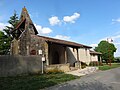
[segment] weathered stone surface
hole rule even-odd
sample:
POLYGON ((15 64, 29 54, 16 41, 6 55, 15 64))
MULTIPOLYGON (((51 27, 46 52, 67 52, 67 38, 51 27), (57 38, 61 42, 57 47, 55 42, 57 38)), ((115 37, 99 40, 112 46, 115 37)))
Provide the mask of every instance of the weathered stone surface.
POLYGON ((41 56, 0 56, 0 77, 13 76, 24 74, 27 74, 32 73, 33 74, 41 72, 41 68, 42 66, 41 65, 42 61, 41 60, 41 56))
POLYGON ((55 70, 59 70, 65 72, 71 71, 70 70, 70 64, 69 63, 67 64, 59 64, 46 66, 46 71, 55 70))

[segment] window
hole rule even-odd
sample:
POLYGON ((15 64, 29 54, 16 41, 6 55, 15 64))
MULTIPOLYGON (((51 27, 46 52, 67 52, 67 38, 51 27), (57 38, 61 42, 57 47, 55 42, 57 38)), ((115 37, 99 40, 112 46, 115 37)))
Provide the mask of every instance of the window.
POLYGON ((30 55, 36 55, 36 50, 31 50, 30 55))

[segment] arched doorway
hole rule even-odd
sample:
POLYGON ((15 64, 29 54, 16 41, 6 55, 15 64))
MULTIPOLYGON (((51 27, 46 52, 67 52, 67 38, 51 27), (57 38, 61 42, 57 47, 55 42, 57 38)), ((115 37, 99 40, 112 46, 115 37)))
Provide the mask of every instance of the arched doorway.
POLYGON ((52 64, 59 64, 60 63, 59 60, 59 53, 57 51, 53 53, 52 58, 52 64))

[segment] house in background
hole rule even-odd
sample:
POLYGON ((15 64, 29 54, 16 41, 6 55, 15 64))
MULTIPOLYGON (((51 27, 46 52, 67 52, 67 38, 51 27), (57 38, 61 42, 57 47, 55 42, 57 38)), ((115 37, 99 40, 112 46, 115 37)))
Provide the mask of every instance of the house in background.
MULTIPOLYGON (((20 55, 25 56, 36 55, 40 55, 44 57, 45 57, 45 65, 46 69, 52 69, 56 68, 65 71, 69 71, 70 69, 70 67, 81 68, 81 62, 86 63, 88 66, 91 60, 92 62, 93 60, 97 61, 99 59, 95 58, 94 60, 93 55, 94 55, 90 50, 92 47, 85 45, 73 42, 57 39, 52 38, 43 36, 36 35, 38 34, 37 30, 34 25, 30 17, 26 8, 24 7, 22 10, 22 11, 19 22, 15 29, 12 32, 12 34, 14 38, 11 44, 11 55, 20 55)), ((99 54, 94 54, 97 55, 99 54)))
POLYGON ((102 62, 102 61, 101 57, 102 53, 90 50, 90 61, 93 62, 99 62, 97 61, 101 62, 102 62))

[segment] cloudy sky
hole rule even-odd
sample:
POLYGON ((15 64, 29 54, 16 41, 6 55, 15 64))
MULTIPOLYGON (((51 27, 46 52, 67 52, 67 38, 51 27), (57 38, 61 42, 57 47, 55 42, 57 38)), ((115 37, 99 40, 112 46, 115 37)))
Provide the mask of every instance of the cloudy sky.
POLYGON ((4 26, 8 25, 7 21, 9 20, 9 17, 13 15, 14 10, 16 10, 19 17, 21 12, 21 11, 24 6, 26 7, 30 15, 30 16, 34 23, 39 33, 39 35, 42 35, 56 38, 68 40, 77 42, 83 44, 90 45, 94 47, 95 46, 102 40, 106 40, 108 38, 112 38, 113 40, 113 42, 117 48, 117 53, 116 51, 115 56, 120 56, 120 0, 0 0, 0 29, 1 31, 4 27, 4 26))

